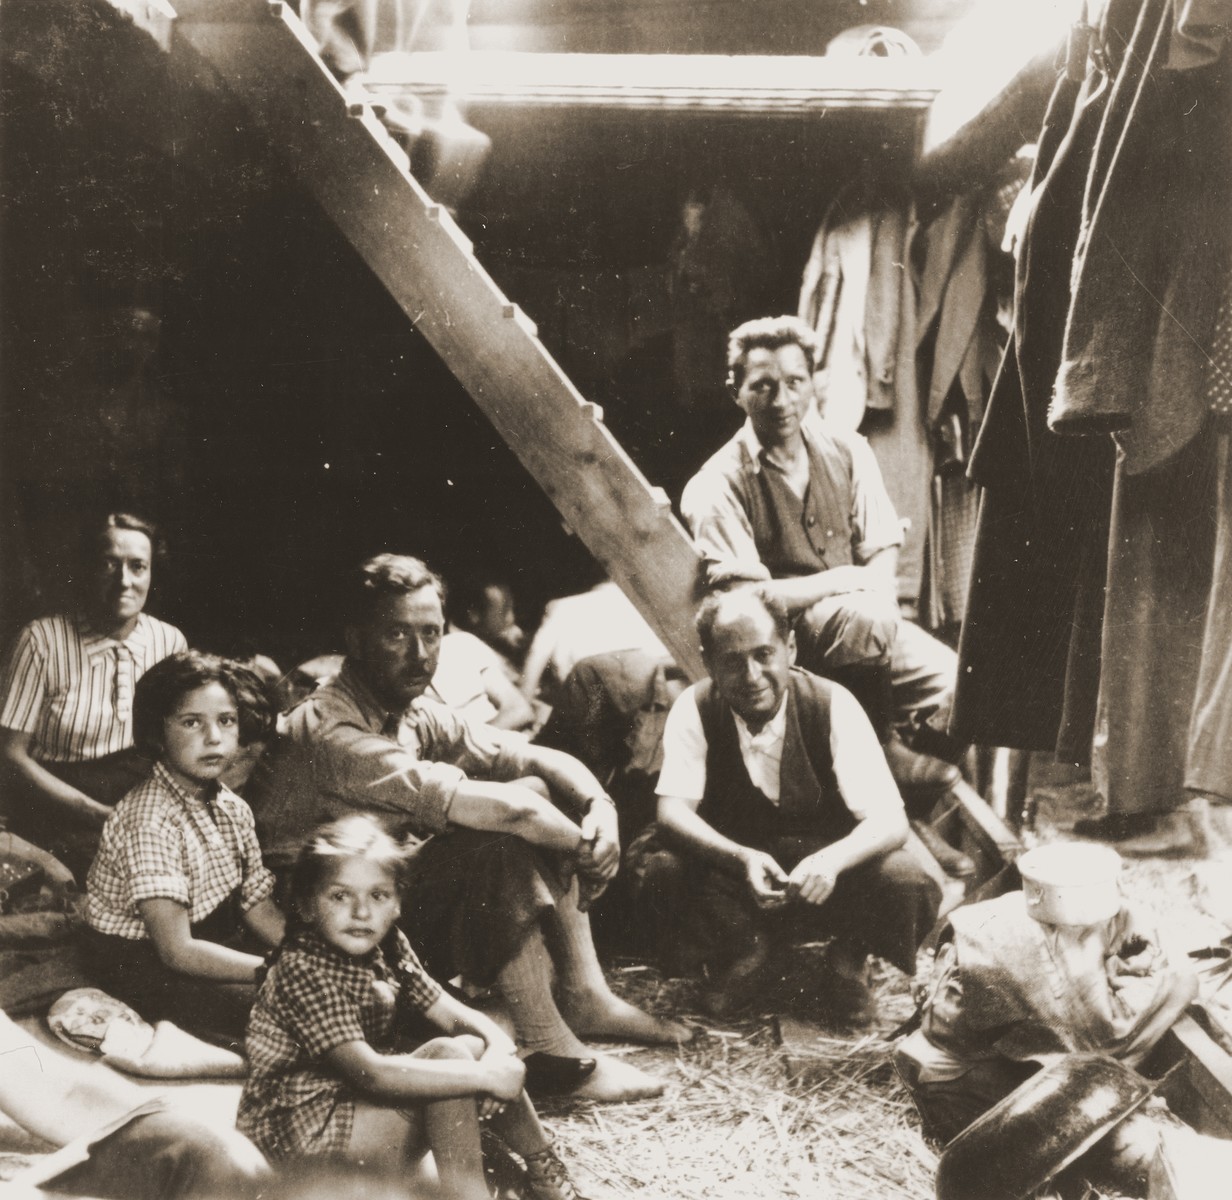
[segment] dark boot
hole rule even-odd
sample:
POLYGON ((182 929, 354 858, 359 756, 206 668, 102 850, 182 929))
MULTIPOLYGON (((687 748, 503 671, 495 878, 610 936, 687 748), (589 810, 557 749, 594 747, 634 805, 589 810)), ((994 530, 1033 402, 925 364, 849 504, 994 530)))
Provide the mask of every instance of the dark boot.
POLYGON ((953 764, 910 749, 895 732, 884 744, 886 758, 896 783, 906 796, 935 795, 949 789, 961 780, 961 772, 953 764))

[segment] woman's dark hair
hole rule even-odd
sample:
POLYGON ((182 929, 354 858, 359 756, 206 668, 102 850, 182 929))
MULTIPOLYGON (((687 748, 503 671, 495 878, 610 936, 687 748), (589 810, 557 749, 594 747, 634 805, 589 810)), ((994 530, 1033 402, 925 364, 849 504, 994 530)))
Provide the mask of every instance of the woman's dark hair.
POLYGON ((150 542, 152 562, 159 563, 166 555, 165 540, 155 524, 145 518, 130 512, 116 511, 109 512, 87 522, 82 528, 79 549, 79 558, 83 567, 93 567, 98 558, 101 544, 107 533, 113 530, 129 530, 144 534, 150 542))
POLYGON ((355 814, 344 817, 317 828, 301 849, 290 874, 288 892, 290 915, 298 922, 305 922, 312 901, 343 860, 364 858, 386 867, 394 877, 399 893, 403 889, 408 860, 407 849, 384 830, 377 820, 366 814, 355 814))
POLYGON ((187 693, 212 682, 218 682, 233 699, 237 708, 239 740, 242 745, 267 739, 273 731, 278 709, 263 681, 250 669, 234 661, 196 651, 180 651, 160 661, 143 674, 134 689, 133 712, 134 742, 140 751, 154 758, 162 756, 164 723, 187 693))

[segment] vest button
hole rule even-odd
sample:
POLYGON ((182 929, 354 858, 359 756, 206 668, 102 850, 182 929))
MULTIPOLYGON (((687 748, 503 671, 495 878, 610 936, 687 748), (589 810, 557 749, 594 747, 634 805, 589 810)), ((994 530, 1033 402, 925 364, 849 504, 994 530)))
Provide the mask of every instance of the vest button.
POLYGON ((806 524, 810 527, 815 526, 815 518, 812 514, 807 517, 806 524))

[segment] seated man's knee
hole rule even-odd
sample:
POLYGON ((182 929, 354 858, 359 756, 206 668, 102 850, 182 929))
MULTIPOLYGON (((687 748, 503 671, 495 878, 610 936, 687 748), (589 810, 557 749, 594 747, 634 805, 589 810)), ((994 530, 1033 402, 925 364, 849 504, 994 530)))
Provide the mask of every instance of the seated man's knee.
POLYGON ((803 653, 811 652, 811 658, 822 657, 827 664, 835 667, 884 665, 889 663, 900 619, 896 604, 891 599, 872 592, 853 592, 818 602, 802 614, 797 626, 803 653))
POLYGON ((928 872, 913 853, 908 844, 883 855, 872 861, 882 886, 910 889, 933 883, 928 872))
POLYGON ((892 851, 877 862, 878 886, 895 897, 895 902, 900 906, 935 910, 939 907, 942 896, 941 888, 932 876, 907 848, 892 851))
POLYGON ((525 776, 512 781, 518 786, 534 792, 544 799, 551 800, 550 790, 545 782, 539 776, 525 776))
POLYGON ((844 599, 842 610, 842 625, 838 640, 841 649, 854 656, 853 661, 888 663, 900 620, 896 606, 886 598, 874 593, 852 593, 844 599))

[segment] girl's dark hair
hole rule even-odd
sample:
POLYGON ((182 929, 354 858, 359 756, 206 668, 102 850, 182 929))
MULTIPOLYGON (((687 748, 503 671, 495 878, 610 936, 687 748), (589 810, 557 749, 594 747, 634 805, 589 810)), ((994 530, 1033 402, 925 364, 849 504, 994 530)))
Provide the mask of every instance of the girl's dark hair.
POLYGON ((408 858, 408 850, 384 830, 377 820, 366 814, 354 814, 339 819, 317 828, 300 851, 290 874, 288 894, 290 914, 298 921, 305 922, 312 901, 327 879, 331 878, 340 862, 357 857, 371 860, 389 869, 400 893, 404 887, 408 858))
POLYGON ((266 739, 272 734, 278 709, 265 684, 252 670, 234 661, 196 651, 180 651, 160 661, 143 674, 134 689, 133 712, 134 743, 140 751, 154 758, 161 757, 164 750, 163 734, 165 720, 172 715, 184 695, 209 683, 218 682, 235 701, 238 717, 239 742, 243 745, 266 739))

